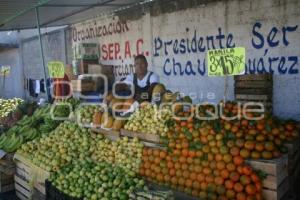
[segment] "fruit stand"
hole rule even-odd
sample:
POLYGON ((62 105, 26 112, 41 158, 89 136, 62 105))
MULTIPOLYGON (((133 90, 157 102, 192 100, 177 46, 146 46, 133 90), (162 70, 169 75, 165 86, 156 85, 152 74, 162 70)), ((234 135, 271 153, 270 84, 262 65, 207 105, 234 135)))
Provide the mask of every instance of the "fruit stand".
MULTIPOLYGON (((14 80, 22 81, 23 99, 6 94, 9 88, 3 86, 4 95, 0 99, 0 196, 13 193, 19 200, 236 200, 299 200, 300 162, 300 122, 298 93, 293 91, 289 94, 285 90, 297 90, 300 82, 298 56, 293 54, 299 49, 298 10, 299 4, 297 0, 272 2, 272 0, 214 1, 180 0, 176 1, 142 0, 64 1, 42 0, 3 19, 6 14, 0 14, 0 31, 37 28, 39 33, 31 38, 22 37, 19 52, 33 50, 17 61, 23 68, 11 67, 13 76, 16 72, 24 74, 14 80), (33 45, 38 37, 41 55, 34 55, 33 45), (53 31, 41 30, 39 26, 53 26, 53 31), (31 24, 32 16, 36 16, 37 24, 31 24), (79 18, 90 19, 81 23, 79 18), (68 24, 62 29, 54 27, 68 24), (41 58, 41 63, 37 64, 36 58, 41 58)), ((6 3, 11 10, 19 5, 7 1, 0 6, 0 12, 6 3)), ((14 57, 5 55, 0 58, 10 58, 14 57)), ((10 38, 11 31, 5 35, 10 38)), ((16 32, 11 35, 23 35, 16 32)), ((31 1, 24 1, 28 6, 31 1)))
MULTIPOLYGON (((223 119, 209 120, 199 120, 196 116, 196 108, 198 114, 202 116, 216 108, 207 105, 201 106, 177 107, 176 116, 172 116, 170 102, 166 106, 144 103, 125 120, 114 118, 112 114, 117 105, 125 100, 107 97, 108 110, 101 105, 86 105, 78 106, 78 102, 71 99, 65 101, 72 103, 73 110, 69 114, 64 106, 59 106, 54 109, 49 105, 39 108, 30 117, 25 116, 12 127, 1 135, 1 141, 5 141, 4 149, 16 152, 14 159, 16 170, 14 177, 14 186, 17 196, 21 199, 46 199, 75 198, 82 199, 115 198, 124 199, 138 197, 134 191, 139 190, 142 196, 153 195, 155 191, 166 190, 176 199, 210 198, 214 199, 220 197, 242 199, 248 197, 259 199, 281 199, 292 190, 291 186, 299 169, 297 158, 299 139, 296 122, 280 120, 265 112, 265 117, 257 121, 248 120, 244 117, 237 120, 227 121, 223 119), (55 110, 54 116, 77 116, 64 121, 51 121, 50 110, 55 110), (127 178, 122 181, 123 175, 127 178), (117 193, 111 192, 118 189, 117 193)), ((238 111, 240 104, 236 102, 221 102, 216 109, 223 107, 226 111, 225 116, 232 116, 238 111)), ((180 101, 185 102, 183 97, 180 101)))

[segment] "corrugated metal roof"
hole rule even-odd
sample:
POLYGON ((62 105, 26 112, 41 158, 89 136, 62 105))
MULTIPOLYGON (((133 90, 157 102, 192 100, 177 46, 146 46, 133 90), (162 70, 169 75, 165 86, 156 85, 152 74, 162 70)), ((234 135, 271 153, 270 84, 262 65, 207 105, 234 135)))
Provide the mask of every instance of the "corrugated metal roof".
POLYGON ((32 28, 36 28, 36 20, 35 7, 39 7, 40 22, 41 26, 46 27, 72 24, 86 20, 92 18, 97 15, 109 13, 113 11, 122 7, 129 6, 146 1, 144 0, 0 0, 0 31, 25 29, 32 28))

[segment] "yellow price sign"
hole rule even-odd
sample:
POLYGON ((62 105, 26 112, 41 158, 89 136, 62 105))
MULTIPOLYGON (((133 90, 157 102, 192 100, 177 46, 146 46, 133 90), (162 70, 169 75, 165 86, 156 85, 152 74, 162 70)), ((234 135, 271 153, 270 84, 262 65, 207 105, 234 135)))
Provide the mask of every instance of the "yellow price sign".
POLYGON ((245 73, 245 48, 239 47, 235 48, 219 49, 212 50, 209 50, 207 55, 208 63, 208 76, 217 76, 236 75, 240 75, 245 73))
POLYGON ((50 78, 64 78, 65 70, 64 72, 65 68, 65 67, 63 63, 59 61, 50 61, 52 62, 48 62, 48 69, 50 78))

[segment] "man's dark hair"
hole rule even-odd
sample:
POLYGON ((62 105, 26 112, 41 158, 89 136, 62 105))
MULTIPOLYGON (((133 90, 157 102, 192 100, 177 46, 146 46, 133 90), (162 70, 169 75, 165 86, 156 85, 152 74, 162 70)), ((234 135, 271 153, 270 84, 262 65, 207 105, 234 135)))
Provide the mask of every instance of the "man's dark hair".
POLYGON ((136 61, 136 60, 140 59, 144 61, 146 63, 148 63, 146 57, 144 55, 140 54, 141 55, 137 55, 134 60, 136 61))

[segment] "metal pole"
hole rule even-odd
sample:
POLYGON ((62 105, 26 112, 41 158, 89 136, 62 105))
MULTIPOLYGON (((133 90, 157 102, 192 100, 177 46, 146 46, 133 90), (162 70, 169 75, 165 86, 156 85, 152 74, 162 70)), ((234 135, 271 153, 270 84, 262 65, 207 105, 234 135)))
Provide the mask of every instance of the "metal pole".
POLYGON ((47 97, 48 103, 49 101, 49 93, 47 85, 47 80, 46 69, 44 57, 43 46, 41 34, 40 25, 39 14, 38 7, 35 7, 36 16, 37 24, 38 33, 40 45, 40 49, 41 53, 42 61, 44 73, 44 77, 45 81, 44 80, 45 89, 47 97))

